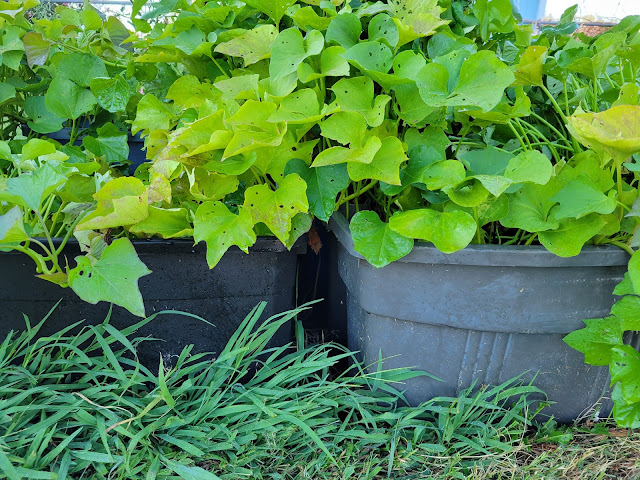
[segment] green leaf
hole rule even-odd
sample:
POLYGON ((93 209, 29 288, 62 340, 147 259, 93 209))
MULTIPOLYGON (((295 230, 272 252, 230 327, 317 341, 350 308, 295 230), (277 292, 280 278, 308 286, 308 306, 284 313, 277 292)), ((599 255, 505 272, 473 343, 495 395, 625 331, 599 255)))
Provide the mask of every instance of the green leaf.
POLYGON ((129 148, 127 141, 127 133, 120 131, 113 123, 107 123, 97 129, 98 137, 85 136, 82 143, 84 147, 98 157, 104 157, 107 164, 122 164, 128 162, 129 148))
POLYGON ((391 98, 386 95, 379 95, 374 98, 374 83, 369 77, 355 77, 353 78, 344 78, 335 83, 331 89, 335 94, 337 103, 341 110, 356 112, 362 115, 370 127, 376 127, 382 124, 384 117, 385 107, 391 98))
POLYGON ((362 140, 367 129, 367 123, 363 116, 356 112, 337 112, 318 124, 320 125, 322 136, 338 142, 344 145, 349 144, 356 146, 361 145, 362 140))
POLYGON ((290 125, 308 123, 315 123, 325 116, 318 101, 318 97, 315 91, 311 89, 299 89, 283 98, 280 103, 278 110, 271 115, 268 120, 270 122, 286 122, 290 125))
POLYGON ((270 122, 269 119, 274 113, 277 107, 274 103, 268 102, 258 102, 251 100, 247 100, 233 116, 227 119, 227 123, 232 127, 234 135, 226 147, 223 154, 223 159, 253 150, 262 146, 276 146, 281 144, 286 130, 286 123, 283 122, 275 123, 270 122))
POLYGON ((148 193, 142 182, 134 177, 119 177, 108 182, 93 195, 97 203, 95 210, 84 218, 77 226, 76 230, 96 230, 137 224, 148 217, 148 193))
POLYGON ((287 240, 284 244, 288 249, 291 249, 298 239, 303 235, 309 231, 312 225, 313 219, 311 214, 305 213, 297 213, 293 218, 291 222, 291 228, 289 236, 287 240))
POLYGON ((516 183, 530 182, 542 185, 548 183, 553 172, 553 167, 549 159, 543 153, 536 151, 527 151, 519 154, 515 157, 509 159, 507 166, 504 172, 504 176, 516 183))
POLYGON ((249 0, 244 3, 264 13, 272 19, 277 27, 282 17, 288 8, 295 4, 297 0, 249 0))
POLYGON ((343 56, 345 49, 339 46, 332 46, 324 49, 321 54, 320 61, 320 70, 316 71, 309 63, 304 62, 300 64, 297 71, 299 79, 302 83, 307 83, 313 80, 329 76, 348 76, 350 72, 350 66, 343 56))
POLYGON ((309 211, 316 217, 327 222, 335 209, 335 203, 337 194, 349 186, 349 179, 346 164, 310 168, 303 160, 297 159, 292 159, 287 165, 284 172, 285 176, 291 173, 296 173, 304 180, 307 185, 306 193, 309 204, 309 211))
POLYGON ((194 466, 187 466, 180 462, 164 459, 163 462, 174 472, 181 478, 184 480, 219 480, 221 479, 211 472, 200 467, 194 466))
POLYGON ((422 176, 421 182, 426 184, 428 190, 438 190, 448 186, 453 187, 457 185, 465 179, 466 173, 464 166, 461 162, 454 160, 444 160, 429 164, 425 169, 422 176))
POLYGON ((20 176, 11 178, 7 180, 7 187, 9 192, 21 198, 24 205, 35 211, 39 211, 42 201, 64 184, 71 169, 48 162, 29 173, 24 172, 20 176))
POLYGON ((411 252, 414 243, 413 239, 408 238, 392 230, 389 225, 381 221, 377 214, 371 211, 360 211, 354 215, 350 223, 350 228, 351 234, 354 244, 354 249, 359 253, 363 255, 370 264, 378 268, 382 267, 405 256, 411 252))
POLYGON ((36 159, 41 156, 50 155, 56 153, 56 148, 54 144, 49 141, 37 138, 33 138, 28 141, 23 145, 21 155, 22 160, 27 160, 36 159))
POLYGON ((307 57, 320 54, 324 45, 324 39, 321 33, 315 30, 309 31, 304 39, 300 31, 296 28, 290 28, 281 32, 276 38, 271 48, 271 60, 269 66, 269 73, 272 81, 278 80, 296 72, 299 66, 307 57))
MULTIPOLYGON (((471 150, 460 155, 460 159, 465 165, 471 174, 480 175, 504 175, 507 168, 514 158, 513 154, 498 149, 494 147, 488 147, 481 150, 471 150)), ((518 164, 515 162, 514 167, 518 164)))
POLYGON ((106 110, 113 113, 124 112, 130 99, 130 93, 129 86, 125 79, 120 75, 116 75, 110 78, 95 78, 91 80, 90 89, 96 98, 99 105, 106 110))
POLYGON ((214 86, 222 92, 222 99, 247 99, 258 100, 258 85, 259 75, 255 74, 245 75, 236 76, 216 82, 214 86))
POLYGON ((44 39, 41 33, 31 31, 24 34, 22 39, 27 60, 27 64, 31 67, 44 65, 47 61, 49 56, 50 46, 49 41, 44 39))
POLYGON ((448 23, 448 21, 440 19, 440 14, 444 9, 438 6, 437 0, 396 0, 390 3, 395 23, 399 29, 399 38, 398 47, 412 41, 417 38, 430 35, 439 27, 448 23))
POLYGON ((632 403, 627 403, 623 396, 620 384, 616 384, 613 390, 611 397, 614 403, 613 414, 617 425, 623 428, 628 428, 635 429, 640 428, 640 402, 632 403))
POLYGON ((579 254, 584 244, 599 232, 606 223, 600 215, 593 213, 577 219, 571 218, 566 218, 558 219, 555 213, 557 207, 552 209, 549 218, 550 222, 558 221, 559 227, 553 230, 539 231, 539 237, 540 243, 551 252, 560 257, 571 257, 579 254))
POLYGON ((321 31, 325 31, 332 19, 330 18, 319 16, 311 6, 306 6, 296 10, 292 17, 295 24, 303 30, 308 31, 313 29, 321 31))
POLYGON ((93 108, 96 103, 96 99, 90 90, 80 87, 73 82, 60 76, 53 79, 45 95, 45 104, 47 109, 55 115, 61 118, 65 118, 76 119, 93 108))
POLYGON ((628 345, 619 345, 611 349, 610 371, 612 384, 616 382, 620 382, 620 388, 624 401, 628 404, 640 402, 640 354, 632 347, 628 345))
MULTIPOLYGON (((617 317, 621 323, 622 329, 626 331, 640 331, 640 297, 633 295, 629 295, 627 294, 613 305, 611 311, 611 315, 617 317)), ((614 294, 620 294, 615 292, 614 292, 614 294)))
POLYGON ((597 186, 586 174, 582 173, 576 178, 570 181, 558 192, 549 199, 560 204, 554 211, 556 219, 567 218, 574 218, 578 219, 591 213, 609 214, 615 210, 617 203, 615 197, 615 192, 611 191, 609 196, 604 195, 597 186))
POLYGON ((394 48, 396 47, 399 41, 399 30, 393 19, 387 13, 381 13, 374 16, 370 21, 368 27, 368 39, 371 41, 378 41, 386 43, 389 47, 394 48))
POLYGON ((519 228, 529 232, 538 232, 556 229, 559 227, 559 221, 548 218, 549 211, 555 202, 549 201, 549 195, 547 189, 543 186, 532 184, 525 184, 525 186, 513 194, 508 195, 509 199, 509 213, 499 221, 504 227, 511 228, 519 228))
POLYGON ((628 274, 633 290, 636 294, 640 294, 640 249, 634 253, 629 261, 628 266, 628 274))
POLYGON ((513 86, 526 86, 530 85, 543 86, 542 76, 543 74, 543 67, 547 54, 548 48, 545 46, 529 46, 523 53, 520 58, 519 62, 514 72, 515 76, 515 82, 513 86))
POLYGON ((239 182, 236 176, 214 173, 201 168, 195 168, 187 173, 190 186, 189 191, 194 199, 201 201, 206 200, 221 200, 227 195, 236 191, 238 187, 239 182))
POLYGON ((193 230, 188 219, 188 211, 184 208, 175 208, 165 209, 153 206, 149 206, 148 217, 130 228, 130 233, 137 235, 156 235, 166 239, 172 238, 189 237, 193 235, 193 230))
POLYGON ((213 268, 220 260, 224 254, 233 244, 248 254, 248 248, 256 242, 256 236, 253 229, 254 223, 250 210, 239 206, 238 215, 231 213, 222 202, 204 202, 198 208, 195 214, 194 225, 194 239, 196 243, 205 241, 207 246, 207 252, 206 256, 209 267, 213 268))
POLYGON ((272 25, 258 25, 258 26, 226 42, 218 44, 215 48, 215 52, 226 54, 235 57, 240 57, 244 59, 244 66, 246 67, 270 56, 271 47, 276 38, 278 31, 276 27, 272 25))
POLYGON ((133 121, 131 133, 135 134, 141 130, 144 135, 148 135, 150 131, 158 129, 165 130, 169 130, 171 125, 172 113, 166 104, 157 99, 154 95, 146 94, 139 102, 137 108, 137 112, 135 120, 133 121))
POLYGON ((312 167, 319 167, 344 163, 352 163, 371 164, 376 154, 380 149, 382 145, 382 141, 377 137, 373 136, 368 138, 365 144, 362 148, 355 148, 333 147, 321 151, 315 158, 312 167))
POLYGON ((462 207, 476 207, 483 203, 489 195, 489 192, 480 180, 476 178, 471 177, 454 186, 447 186, 442 189, 444 193, 446 193, 453 202, 462 207))
POLYGON ((263 222, 281 242, 287 243, 291 230, 291 220, 298 213, 308 211, 309 207, 306 194, 306 185, 303 179, 298 175, 294 173, 285 177, 279 184, 277 190, 273 191, 266 185, 256 185, 246 189, 244 207, 251 213, 254 223, 263 222))
POLYGON ((609 365, 611 358, 611 349, 623 343, 622 337, 623 333, 620 323, 615 317, 584 320, 585 328, 571 332, 563 340, 571 347, 585 355, 585 363, 602 366, 609 365))
POLYGON ((29 238, 24 229, 23 213, 19 206, 15 206, 3 215, 0 215, 0 244, 4 244, 19 243, 29 239, 29 238))
POLYGON ((472 240, 478 227, 473 217, 465 212, 461 211, 440 212, 430 209, 417 209, 394 214, 389 221, 389 228, 394 231, 404 236, 431 242, 440 250, 445 253, 452 253, 466 247, 472 240))
POLYGON ((32 96, 25 98, 24 107, 25 114, 31 119, 27 123, 29 127, 35 132, 43 134, 56 132, 62 129, 62 123, 64 122, 65 118, 58 117, 47 109, 44 96, 32 96))
POLYGON ((387 45, 374 41, 368 41, 366 42, 361 42, 348 49, 343 55, 344 58, 364 73, 369 72, 376 72, 387 73, 391 68, 393 61, 393 54, 391 50, 387 45))
POLYGON ((401 185, 399 170, 402 163, 407 160, 402 143, 397 137, 387 137, 382 140, 381 145, 370 163, 350 162, 347 165, 349 176, 354 181, 358 181, 366 179, 378 180, 393 185, 401 185))
POLYGON ((478 28, 482 40, 486 42, 490 37, 492 33, 509 33, 513 31, 516 23, 512 13, 512 6, 510 0, 476 0, 473 6, 473 12, 479 23, 478 28))
POLYGON ((426 65, 419 73, 416 81, 421 95, 426 104, 433 107, 453 106, 462 107, 477 107, 487 112, 492 109, 501 101, 505 88, 512 84, 515 78, 510 69, 496 57, 495 53, 485 50, 473 54, 462 64, 457 85, 450 91, 448 87, 448 83, 451 73, 444 66, 434 62, 426 65))
POLYGON ((326 42, 338 44, 345 49, 349 49, 358 43, 359 41, 362 29, 359 17, 352 13, 340 13, 331 20, 326 33, 326 42))
MULTIPOLYGON (((174 104, 182 109, 197 108, 203 105, 205 101, 209 100, 213 101, 220 94, 214 93, 215 89, 213 85, 206 83, 201 83, 198 78, 192 75, 183 75, 176 80, 169 88, 165 98, 173 100, 174 104)), ((257 80, 255 89, 257 89, 257 80)))
POLYGON ((77 267, 68 270, 69 285, 80 298, 88 303, 95 304, 101 301, 110 302, 123 307, 136 316, 145 317, 144 303, 138 287, 138 279, 151 273, 139 259, 131 242, 126 238, 120 238, 115 240, 103 250, 101 257, 96 261, 92 262, 88 257, 76 257, 77 267))
POLYGON ((86 53, 78 53, 72 52, 64 55, 57 68, 57 73, 81 87, 89 87, 91 83, 92 79, 100 77, 109 77, 104 61, 100 58, 94 55, 86 53))
POLYGON ((16 97, 16 90, 14 86, 8 83, 0 82, 0 104, 1 104, 16 97))

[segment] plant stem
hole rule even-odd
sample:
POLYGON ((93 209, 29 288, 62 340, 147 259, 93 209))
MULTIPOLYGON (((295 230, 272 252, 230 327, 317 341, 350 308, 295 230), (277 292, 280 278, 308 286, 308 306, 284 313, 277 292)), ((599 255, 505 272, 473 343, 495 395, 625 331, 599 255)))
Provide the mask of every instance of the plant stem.
POLYGON ((552 105, 556 111, 560 116, 565 124, 567 123, 567 118, 555 99, 549 90, 543 85, 539 86, 545 93, 550 100, 552 104, 552 105))
POLYGON ((523 150, 527 151, 527 147, 522 138, 517 131, 513 124, 511 120, 510 119, 507 123, 507 124, 515 136, 518 140, 523 150))
POLYGON ((353 199, 358 197, 375 186, 377 183, 377 181, 372 181, 372 182, 368 184, 360 189, 342 199, 339 203, 336 204, 335 210, 337 210, 341 205, 346 203, 348 209, 348 202, 353 199))

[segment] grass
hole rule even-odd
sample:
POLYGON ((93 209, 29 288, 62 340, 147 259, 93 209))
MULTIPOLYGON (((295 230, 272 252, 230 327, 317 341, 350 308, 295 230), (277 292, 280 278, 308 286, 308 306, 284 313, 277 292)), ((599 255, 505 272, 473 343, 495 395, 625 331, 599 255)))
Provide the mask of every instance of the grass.
POLYGON ((532 425, 532 396, 540 391, 514 380, 504 385, 463 392, 458 398, 437 398, 414 408, 402 406, 402 382, 421 373, 406 369, 383 370, 381 362, 366 371, 345 348, 329 344, 304 347, 303 332, 298 328, 297 347, 265 348, 280 325, 296 317, 298 310, 260 321, 263 304, 252 311, 214 362, 185 348, 174 367, 149 370, 135 359, 136 345, 145 340, 133 338, 135 330, 153 317, 120 332, 106 321, 98 326, 73 325, 51 337, 37 338, 38 330, 46 319, 22 333, 10 335, 0 345, 0 473, 7 479, 130 479, 179 478, 187 480, 236 479, 452 479, 639 478, 640 440, 633 434, 599 425, 577 428, 559 427, 550 422, 541 427, 532 425))

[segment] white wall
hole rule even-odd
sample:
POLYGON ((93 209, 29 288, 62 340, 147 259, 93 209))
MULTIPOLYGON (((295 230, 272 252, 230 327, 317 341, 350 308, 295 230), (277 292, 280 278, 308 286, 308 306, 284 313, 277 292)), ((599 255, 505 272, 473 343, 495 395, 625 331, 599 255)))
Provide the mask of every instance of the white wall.
POLYGON ((579 6, 576 17, 584 21, 591 20, 618 20, 628 15, 640 15, 640 0, 547 0, 545 14, 545 18, 557 20, 565 9, 577 3, 579 6))

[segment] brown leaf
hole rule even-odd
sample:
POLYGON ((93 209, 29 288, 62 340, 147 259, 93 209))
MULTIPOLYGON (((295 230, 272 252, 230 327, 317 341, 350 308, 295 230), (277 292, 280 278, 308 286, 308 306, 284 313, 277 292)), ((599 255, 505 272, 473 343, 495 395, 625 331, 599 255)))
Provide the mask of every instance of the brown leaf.
POLYGON ((314 225, 312 225, 308 233, 308 244, 317 256, 322 247, 322 243, 318 233, 314 225))

